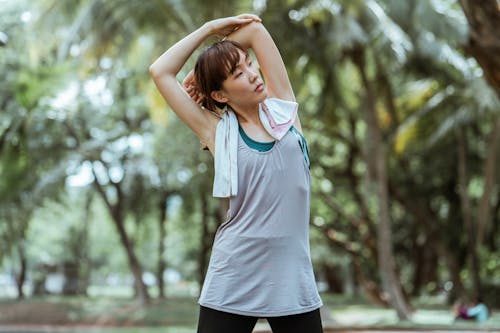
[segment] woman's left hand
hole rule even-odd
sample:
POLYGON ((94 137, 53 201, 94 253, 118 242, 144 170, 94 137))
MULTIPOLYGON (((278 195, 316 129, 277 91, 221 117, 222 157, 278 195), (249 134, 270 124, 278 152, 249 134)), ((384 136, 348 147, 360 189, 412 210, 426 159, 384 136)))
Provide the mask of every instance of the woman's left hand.
POLYGON ((211 29, 212 33, 220 37, 224 37, 236 30, 241 26, 253 22, 259 22, 263 21, 257 16, 252 14, 242 14, 237 16, 236 16, 217 19, 206 23, 211 29))

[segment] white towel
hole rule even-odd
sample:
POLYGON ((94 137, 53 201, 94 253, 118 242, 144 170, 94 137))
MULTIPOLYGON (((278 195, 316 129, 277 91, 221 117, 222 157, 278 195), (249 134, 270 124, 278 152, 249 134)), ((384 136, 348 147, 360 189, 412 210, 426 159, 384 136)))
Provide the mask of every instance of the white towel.
MULTIPOLYGON (((237 118, 233 111, 228 109, 221 117, 216 129, 214 165, 215 171, 213 190, 213 197, 230 197, 236 195, 238 190, 237 156, 238 138, 238 123, 237 118)), ((270 98, 263 101, 259 106, 259 117, 263 126, 270 135, 277 140, 281 140, 293 124, 297 113, 298 104, 295 102, 282 100, 275 98, 270 98)))

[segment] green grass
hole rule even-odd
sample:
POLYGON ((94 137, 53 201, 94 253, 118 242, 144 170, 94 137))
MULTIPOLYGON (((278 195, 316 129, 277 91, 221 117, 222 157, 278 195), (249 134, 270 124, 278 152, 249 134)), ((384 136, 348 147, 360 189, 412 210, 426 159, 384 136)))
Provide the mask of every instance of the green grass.
POLYGON ((152 326, 183 327, 192 329, 196 324, 198 313, 198 306, 194 298, 182 297, 172 297, 165 300, 154 299, 148 306, 142 307, 131 298, 109 297, 69 297, 52 296, 32 298, 20 301, 14 300, 0 300, 0 325, 75 325, 124 326, 152 326))
MULTIPOLYGON (((195 328, 191 327, 183 327, 169 326, 167 327, 144 327, 122 328, 72 328, 74 329, 68 328, 61 329, 49 328, 40 328, 36 333, 104 333, 186 333, 190 333, 194 332, 195 328)), ((25 333, 22 329, 23 328, 15 329, 10 328, 3 330, 0 326, 0 333, 25 333)), ((35 333, 31 328, 27 333, 35 333)))
POLYGON ((478 323, 471 321, 455 321, 453 312, 451 307, 434 298, 432 299, 416 300, 412 302, 415 308, 415 311, 409 321, 400 321, 397 317, 396 311, 392 309, 387 309, 372 305, 361 299, 355 299, 339 295, 322 295, 323 300, 330 310, 333 319, 338 326, 358 328, 361 327, 384 328, 407 328, 436 329, 500 329, 500 310, 493 311, 492 315, 488 321, 484 323, 478 323))
POLYGON ((196 329, 192 327, 172 326, 167 326, 165 327, 145 327, 123 328, 100 328, 86 329, 78 328, 80 329, 71 330, 57 331, 57 333, 187 333, 191 333, 196 329))
MULTIPOLYGON (((0 326, 5 325, 38 325, 64 327, 59 329, 52 328, 48 331, 41 330, 38 332, 81 333, 160 333, 177 333, 194 332, 199 312, 195 297, 170 297, 166 300, 154 300, 146 307, 140 307, 133 299, 120 297, 52 297, 34 298, 21 301, 0 299, 0 326)), ((489 321, 481 325, 473 322, 454 322, 451 308, 435 299, 413 301, 416 309, 410 321, 399 321, 394 310, 382 308, 372 305, 361 299, 337 295, 321 295, 334 322, 334 327, 388 329, 392 328, 425 329, 487 329, 500 328, 500 311, 495 311, 489 321)))

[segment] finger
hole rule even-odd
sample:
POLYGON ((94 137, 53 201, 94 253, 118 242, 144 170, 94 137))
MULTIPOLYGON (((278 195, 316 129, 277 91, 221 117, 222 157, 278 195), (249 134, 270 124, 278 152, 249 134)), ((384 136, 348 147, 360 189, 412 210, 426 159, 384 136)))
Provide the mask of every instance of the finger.
POLYGON ((257 15, 248 13, 244 13, 236 16, 239 18, 252 18, 250 19, 260 18, 257 15))
POLYGON ((253 21, 253 19, 251 18, 241 18, 237 17, 234 22, 234 25, 240 25, 247 24, 253 21))
POLYGON ((250 23, 254 21, 252 18, 243 18, 245 19, 241 19, 240 24, 240 25, 242 24, 246 24, 250 23))
POLYGON ((251 19, 252 21, 261 22, 262 20, 261 18, 256 15, 252 14, 241 14, 237 16, 238 18, 247 19, 251 19))

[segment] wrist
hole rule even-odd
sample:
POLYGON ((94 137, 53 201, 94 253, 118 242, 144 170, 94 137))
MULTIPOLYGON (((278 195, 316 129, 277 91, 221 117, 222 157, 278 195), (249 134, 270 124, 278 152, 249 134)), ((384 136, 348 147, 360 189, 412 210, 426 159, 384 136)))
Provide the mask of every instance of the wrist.
POLYGON ((200 30, 208 37, 209 37, 215 34, 215 30, 213 26, 214 25, 210 23, 212 22, 207 22, 203 24, 199 29, 200 30))

